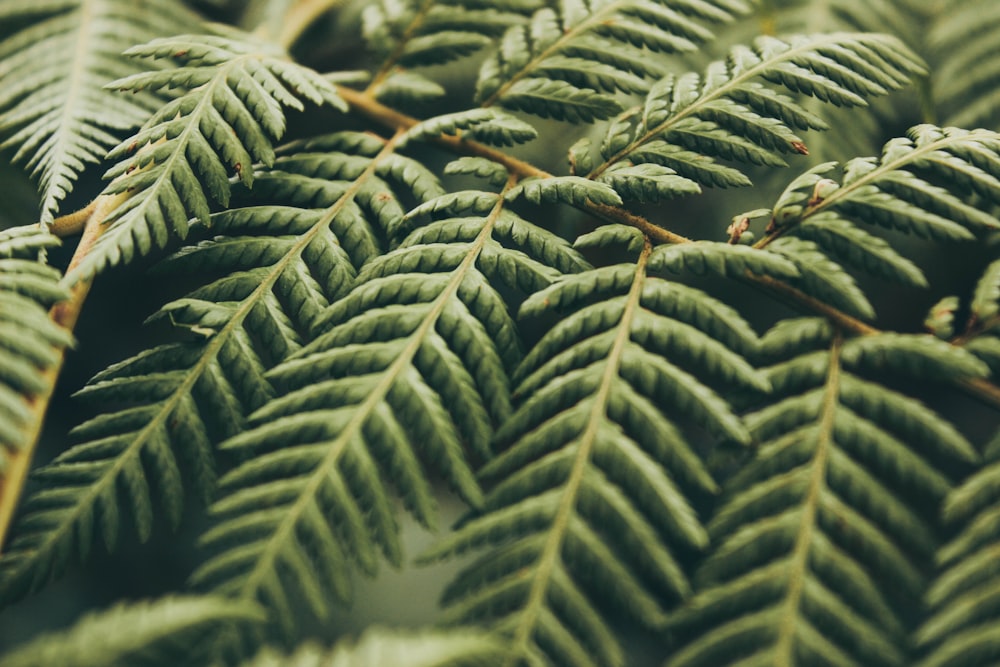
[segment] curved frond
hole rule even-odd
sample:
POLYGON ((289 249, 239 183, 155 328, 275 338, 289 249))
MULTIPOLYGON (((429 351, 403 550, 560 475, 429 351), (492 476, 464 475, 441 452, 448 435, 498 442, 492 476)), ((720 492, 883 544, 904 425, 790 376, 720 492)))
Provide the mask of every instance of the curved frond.
POLYGON ((366 631, 356 643, 342 642, 330 650, 309 644, 289 656, 266 650, 253 659, 243 663, 242 667, 316 667, 323 665, 346 667, 491 667, 503 656, 504 649, 494 639, 479 633, 461 632, 438 632, 408 633, 375 629, 366 631))
POLYGON ((121 160, 105 176, 113 179, 103 193, 117 196, 103 223, 108 227, 72 275, 77 279, 165 246, 170 239, 186 236, 191 216, 207 225, 211 200, 227 206, 231 187, 229 175, 234 172, 246 187, 253 184, 254 164, 272 165, 274 158, 273 142, 283 135, 286 123, 283 107, 302 110, 304 100, 316 104, 325 103, 346 110, 333 85, 319 75, 292 62, 279 48, 232 30, 223 35, 189 35, 156 40, 125 51, 132 57, 166 61, 172 67, 133 75, 107 84, 111 88, 132 92, 180 89, 185 92, 159 109, 138 132, 111 151, 108 158, 121 160))
POLYGON ((246 461, 221 480, 222 498, 211 508, 216 523, 202 538, 214 555, 192 576, 195 585, 236 597, 264 602, 289 630, 292 626, 291 599, 304 599, 313 614, 324 616, 333 601, 350 599, 350 570, 375 573, 382 553, 393 565, 401 564, 402 553, 390 489, 396 490, 409 510, 426 526, 436 520, 429 474, 440 474, 466 501, 478 506, 482 496, 469 462, 486 458, 494 426, 509 414, 508 372, 520 358, 518 336, 498 288, 529 291, 547 284, 562 271, 578 271, 587 265, 565 242, 507 210, 501 194, 485 192, 435 198, 411 212, 393 234, 400 239, 396 249, 369 262, 360 273, 354 289, 327 309, 314 326, 314 340, 268 374, 279 394, 252 416, 253 428, 221 445, 246 461))
POLYGON ((161 34, 190 31, 195 21, 182 7, 167 0, 144 0, 139 12, 130 0, 54 0, 30 3, 30 12, 25 3, 9 2, 0 7, 0 138, 0 149, 14 149, 14 162, 22 163, 39 183, 41 222, 49 223, 85 166, 102 161, 107 150, 121 141, 121 131, 140 126, 162 103, 161 98, 148 94, 124 96, 104 88, 107 82, 139 72, 145 65, 121 56, 122 52, 137 43, 146 42, 161 34), (8 25, 19 26, 13 31, 6 29, 8 25), (23 15, 34 14, 26 23, 23 15))
POLYGON ((352 285, 356 269, 377 254, 379 242, 375 229, 386 226, 403 211, 393 189, 415 196, 438 193, 435 177, 417 164, 391 153, 393 147, 367 134, 341 133, 294 146, 294 154, 277 158, 274 170, 258 175, 257 204, 213 215, 209 229, 222 235, 179 252, 166 261, 165 269, 179 272, 222 272, 224 276, 163 307, 153 318, 167 319, 177 328, 189 332, 189 341, 156 347, 100 373, 80 394, 108 410, 74 430, 78 443, 35 474, 43 488, 29 496, 8 552, 0 560, 0 593, 6 600, 36 589, 63 571, 71 559, 85 556, 98 529, 109 551, 115 549, 126 497, 142 540, 150 535, 155 498, 173 524, 179 520, 187 484, 205 501, 214 486, 213 444, 245 431, 248 415, 275 395, 264 371, 299 350, 321 312, 352 285))
POLYGON ((989 0, 949 0, 942 4, 929 36, 929 42, 939 64, 933 71, 934 95, 947 123, 963 127, 986 127, 1000 131, 1000 64, 992 56, 997 37, 1000 33, 1000 6, 989 0))
POLYGON ((858 374, 877 374, 888 368, 915 377, 926 377, 928 365, 949 378, 981 377, 987 370, 968 353, 929 336, 878 335, 846 340, 819 319, 783 322, 762 339, 765 352, 781 360, 766 371, 774 389, 774 402, 746 417, 759 448, 756 458, 727 482, 723 501, 708 527, 715 547, 698 570, 699 591, 673 620, 678 636, 688 638, 668 664, 677 667, 761 664, 910 665, 903 650, 904 622, 896 610, 917 603, 925 583, 921 565, 936 549, 935 535, 927 517, 916 506, 936 506, 952 488, 942 469, 978 459, 975 450, 954 428, 918 401, 858 374))
POLYGON ((616 92, 634 93, 648 90, 648 80, 661 78, 665 73, 650 54, 692 51, 714 35, 705 25, 726 21, 750 8, 743 0, 622 0, 614 1, 572 0, 537 10, 528 24, 512 26, 505 32, 495 53, 480 69, 475 100, 485 106, 499 105, 509 109, 575 122, 587 122, 611 117, 622 109, 616 92))
POLYGON ((700 291, 648 275, 651 247, 645 246, 635 264, 606 267, 571 276, 531 296, 524 305, 524 313, 541 314, 549 310, 572 311, 544 336, 518 368, 516 395, 523 403, 497 433, 498 455, 480 473, 492 487, 476 514, 426 557, 441 558, 473 550, 485 551, 446 588, 444 600, 451 621, 483 624, 511 637, 505 665, 523 664, 610 667, 624 664, 623 651, 608 623, 618 612, 652 628, 662 624, 668 607, 691 592, 681 564, 683 557, 707 547, 708 539, 688 496, 715 492, 715 484, 697 454, 699 447, 682 434, 681 423, 692 421, 718 437, 746 443, 749 435, 723 399, 706 383, 766 391, 766 383, 739 353, 756 346, 756 336, 735 312, 700 291))
POLYGON ((781 254, 796 264, 802 275, 789 281, 805 292, 855 315, 871 319, 875 312, 842 264, 903 284, 926 288, 927 280, 915 264, 897 252, 889 242, 862 229, 860 225, 871 225, 940 242, 972 240, 987 231, 1000 229, 1000 222, 986 211, 968 202, 971 192, 1000 203, 1000 135, 986 130, 972 131, 923 125, 912 128, 907 136, 887 141, 879 158, 856 158, 844 164, 840 181, 836 180, 836 163, 821 164, 793 180, 778 199, 765 236, 756 246, 781 254))
POLYGON ((362 15, 362 31, 369 48, 381 64, 368 89, 381 102, 400 105, 418 103, 442 96, 446 93, 441 86, 412 69, 432 65, 445 64, 475 53, 494 42, 506 28, 526 22, 528 14, 543 5, 542 0, 407 0, 401 1, 380 0, 366 4, 362 15))
POLYGON ((896 39, 885 35, 837 33, 786 38, 758 37, 751 47, 735 46, 724 60, 710 64, 704 74, 666 75, 651 88, 643 104, 624 112, 609 126, 600 149, 604 162, 589 173, 591 178, 611 177, 613 165, 650 163, 666 167, 700 184, 726 187, 750 184, 746 176, 736 169, 717 163, 719 159, 760 165, 785 166, 783 154, 808 154, 808 149, 796 130, 826 129, 826 123, 791 96, 780 90, 807 95, 838 106, 864 106, 867 100, 901 87, 912 74, 922 71, 918 58, 896 39))
POLYGON ((0 657, 0 662, 6 667, 52 667, 56 665, 68 667, 155 667, 168 664, 198 664, 197 660, 208 655, 217 632, 233 624, 256 624, 263 620, 259 607, 207 596, 173 596, 152 601, 123 604, 86 616, 67 631, 44 635, 0 657))
POLYGON ((1000 550, 1000 438, 996 435, 984 453, 986 466, 949 494, 944 505, 944 515, 947 522, 960 529, 955 538, 937 553, 942 570, 925 596, 931 613, 916 634, 917 643, 926 651, 923 659, 916 663, 920 667, 983 667, 995 663, 1000 653, 1000 579, 997 568, 1000 550))
POLYGON ((6 454, 30 444, 38 433, 30 432, 34 426, 29 402, 52 385, 54 378, 45 379, 45 372, 59 361, 61 351, 72 343, 72 336, 49 318, 48 307, 67 297, 67 291, 59 284, 60 272, 38 260, 45 249, 59 244, 59 239, 34 225, 0 231, 0 481, 3 476, 6 454))

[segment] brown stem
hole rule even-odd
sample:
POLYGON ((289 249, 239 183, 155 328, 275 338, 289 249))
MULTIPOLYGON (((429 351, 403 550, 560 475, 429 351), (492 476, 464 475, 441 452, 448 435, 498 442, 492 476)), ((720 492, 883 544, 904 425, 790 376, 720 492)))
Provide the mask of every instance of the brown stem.
POLYGON ((93 200, 89 205, 84 208, 57 218, 48 226, 51 233, 61 238, 74 235, 79 233, 84 229, 87 222, 93 214, 97 206, 97 200, 93 200))

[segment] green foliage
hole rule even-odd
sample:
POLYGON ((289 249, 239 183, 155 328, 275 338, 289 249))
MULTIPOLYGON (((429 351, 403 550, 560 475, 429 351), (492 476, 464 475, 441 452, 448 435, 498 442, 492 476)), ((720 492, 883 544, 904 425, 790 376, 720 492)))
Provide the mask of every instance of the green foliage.
POLYGON ((168 60, 170 68, 134 74, 107 84, 109 88, 132 92, 180 89, 185 92, 161 107, 137 132, 110 152, 108 158, 121 160, 105 176, 113 180, 104 191, 106 195, 128 194, 116 204, 105 222, 108 227, 87 259, 76 269, 75 278, 86 277, 103 268, 165 246, 173 236, 186 237, 189 216, 207 224, 210 199, 227 206, 230 194, 229 174, 235 172, 243 184, 252 187, 255 162, 270 166, 274 160, 272 142, 284 134, 286 122, 282 107, 303 110, 303 99, 316 104, 328 104, 347 110, 332 84, 315 73, 288 60, 279 48, 227 30, 224 36, 194 35, 155 40, 126 50, 129 57, 168 60))
POLYGON ((935 540, 929 520, 912 507, 923 493, 940 503, 952 482, 939 471, 949 459, 976 461, 976 452, 950 425, 914 399, 857 375, 890 367, 918 376, 928 375, 921 366, 928 365, 947 377, 978 377, 987 372, 970 354, 929 337, 885 335, 846 341, 822 322, 786 321, 763 338, 764 356, 777 361, 766 373, 774 389, 770 403, 747 416, 747 423, 759 448, 756 458, 727 482, 722 501, 707 529, 715 547, 696 573, 701 590, 672 621, 687 640, 668 665, 727 665, 750 660, 768 664, 810 663, 908 665, 900 644, 906 626, 894 606, 917 603, 925 582, 918 562, 934 552, 935 540), (926 362, 914 364, 915 348, 926 362))
MULTIPOLYGON (((993 131, 935 124, 937 118, 990 123, 996 68, 980 59, 998 34, 992 10, 981 2, 768 0, 433 0, 199 1, 211 25, 178 0, 46 0, 0 6, 0 147, 37 182, 41 224, 0 232, 0 606, 11 607, 76 567, 91 568, 96 543, 134 570, 167 538, 189 576, 183 588, 142 571, 143 595, 171 593, 157 602, 123 605, 9 651, 1 665, 349 665, 551 667, 803 665, 987 665, 1000 656, 996 526, 1000 445, 972 446, 1000 410, 1000 234, 1000 137, 993 131), (331 647, 343 611, 385 567, 410 568, 414 558, 451 568, 435 617, 450 630, 369 632, 331 647), (129 281, 142 269, 138 284, 157 293, 149 334, 103 371, 89 352, 124 336, 152 307, 145 291, 100 309, 109 281, 129 281), (90 283, 98 308, 84 309, 76 367, 98 372, 81 391, 59 375, 90 283), (60 420, 73 391, 93 412, 65 438, 60 420), (454 527, 442 527, 440 498, 466 512, 454 527), (414 555, 410 530, 440 532, 414 555), (95 187, 84 168, 100 163, 109 182, 95 187), (83 210, 56 218, 64 200, 83 210), (970 412, 965 393, 986 404, 970 412)), ((0 643, 16 631, 0 616, 0 643)))
POLYGON ((210 652, 215 632, 231 624, 259 623, 262 619, 259 609, 245 605, 238 605, 220 598, 185 596, 175 596, 152 601, 120 604, 107 610, 86 616, 65 633, 42 636, 10 653, 0 656, 0 663, 6 667, 47 667, 55 664, 70 667, 141 667, 152 665, 188 663, 204 657, 210 652), (94 637, 102 637, 101 641, 95 642, 94 637))
POLYGON ((59 284, 59 272, 41 261, 39 256, 48 248, 58 244, 58 239, 37 228, 12 228, 0 233, 0 472, 5 466, 6 456, 10 451, 30 445, 32 420, 29 403, 48 388, 44 373, 57 364, 62 350, 73 342, 70 334, 49 319, 47 307, 66 298, 67 292, 59 284))
POLYGON ((350 645, 341 644, 329 651, 312 645, 301 648, 289 657, 273 651, 267 651, 244 663, 244 667, 318 667, 322 665, 335 665, 339 667, 369 667, 379 665, 391 665, 395 667, 462 667, 489 666, 502 655, 502 647, 487 637, 468 633, 392 633, 382 630, 372 630, 365 633, 356 644, 350 645))
POLYGON ((85 166, 102 161, 108 149, 120 142, 122 132, 142 123, 164 103, 161 97, 145 94, 122 98, 103 87, 111 78, 126 77, 142 69, 139 63, 119 57, 122 51, 163 34, 182 32, 193 25, 194 17, 170 1, 158 0, 146 3, 141 13, 130 12, 131 3, 123 0, 50 0, 30 3, 7 2, 0 9, 0 79, 10 82, 0 95, 0 149, 15 149, 14 160, 23 163, 39 183, 41 222, 50 223, 85 166))

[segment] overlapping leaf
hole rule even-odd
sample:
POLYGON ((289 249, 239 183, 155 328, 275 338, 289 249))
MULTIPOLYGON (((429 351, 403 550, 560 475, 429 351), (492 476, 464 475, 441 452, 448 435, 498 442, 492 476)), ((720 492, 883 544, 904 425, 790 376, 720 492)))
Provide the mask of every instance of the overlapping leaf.
POLYGON ((311 70, 291 62, 279 48, 234 31, 226 31, 225 35, 190 35, 156 40, 127 50, 129 56, 168 61, 170 68, 137 74, 112 82, 108 87, 129 91, 150 91, 179 88, 185 92, 160 108, 137 133, 119 145, 108 157, 122 160, 106 174, 113 180, 104 191, 113 203, 103 223, 108 227, 72 275, 78 279, 165 246, 171 239, 186 237, 190 217, 207 225, 212 201, 228 205, 231 186, 229 175, 234 172, 247 187, 253 185, 254 164, 270 165, 274 159, 273 142, 283 135, 286 123, 283 108, 303 109, 303 100, 347 109, 331 83, 311 70))
POLYGON ((218 597, 174 596, 156 600, 123 604, 86 616, 67 631, 47 633, 0 657, 0 662, 6 667, 50 667, 57 665, 68 667, 156 667, 167 664, 197 664, 209 654, 217 632, 232 625, 252 625, 262 621, 261 610, 256 606, 240 605, 218 597))
POLYGON ((81 393, 107 411, 74 430, 78 443, 35 474, 43 487, 29 497, 9 550, 0 561, 0 590, 4 599, 19 596, 63 572, 69 561, 89 551, 95 530, 100 532, 109 551, 116 546, 124 505, 130 506, 140 539, 150 536, 155 498, 173 523, 179 520, 186 492, 205 498, 214 488, 213 444, 246 429, 246 415, 270 399, 274 392, 263 372, 298 350, 322 310, 351 286, 357 268, 376 255, 380 242, 376 230, 397 221, 403 212, 396 190, 418 199, 440 193, 435 176, 414 162, 393 154, 384 142, 367 134, 339 133, 289 147, 270 172, 257 175, 256 204, 213 215, 210 230, 224 234, 183 250, 168 260, 165 268, 180 272, 207 271, 222 276, 183 298, 167 304, 155 316, 191 333, 188 341, 155 347, 98 375, 81 393))
POLYGON ((687 0, 667 2, 663 0, 629 0, 609 2, 573 0, 559 3, 558 9, 546 7, 535 12, 528 24, 511 26, 503 36, 496 52, 480 69, 475 99, 485 106, 497 104, 509 109, 576 122, 588 122, 611 117, 622 109, 617 92, 633 93, 647 91, 650 79, 658 79, 665 73, 657 59, 649 57, 649 53, 672 53, 692 51, 713 36, 704 25, 726 21, 750 8, 741 0, 687 0))
POLYGON ((886 334, 844 340, 821 320, 788 320, 764 337, 764 351, 780 361, 767 370, 776 401, 746 418, 759 448, 757 456, 726 484, 723 502, 709 526, 714 548, 697 573, 700 591, 673 620, 682 644, 667 664, 678 667, 760 664, 910 665, 904 649, 905 625, 897 610, 917 603, 926 582, 921 566, 937 547, 929 517, 919 507, 936 506, 950 490, 951 482, 943 471, 978 459, 977 453, 955 429, 920 402, 861 375, 891 372, 917 377, 958 379, 983 376, 987 370, 972 355, 929 336, 886 334))
POLYGON ((917 664, 921 667, 984 667, 995 662, 1000 650, 998 635, 1000 628, 1000 579, 997 575, 996 565, 1000 552, 1000 533, 998 521, 1000 508, 1000 437, 995 437, 983 453, 986 463, 982 469, 949 494, 944 505, 944 516, 949 525, 958 528, 957 536, 937 553, 942 570, 926 595, 930 614, 915 636, 925 656, 917 664))
POLYGON ((139 72, 146 65, 121 57, 121 52, 138 43, 146 42, 166 32, 175 34, 191 30, 195 20, 181 7, 167 0, 144 0, 140 8, 127 0, 48 0, 32 3, 6 2, 0 10, 0 149, 14 149, 14 162, 24 163, 28 171, 38 180, 41 199, 40 212, 42 222, 49 223, 87 164, 100 162, 109 148, 121 142, 123 131, 138 127, 163 104, 162 97, 146 94, 124 96, 103 87, 107 82, 139 72))
POLYGON ((509 416, 508 372, 519 359, 519 341, 499 289, 536 290, 564 271, 576 271, 586 266, 565 242, 507 210, 500 193, 452 193, 433 199, 411 211, 392 235, 401 240, 394 250, 366 264, 354 289, 327 309, 314 327, 316 339, 268 374, 279 394, 252 416, 254 428, 222 445, 245 461, 221 480, 222 497, 212 508, 216 523, 202 538, 214 555, 194 574, 194 584, 236 597, 264 602, 289 631, 294 623, 291 601, 302 598, 315 615, 324 615, 332 603, 351 598, 349 574, 355 568, 374 574, 383 555, 396 566, 402 558, 391 488, 421 523, 431 524, 436 519, 429 475, 439 473, 469 504, 478 505, 482 496, 470 464, 485 459, 494 426, 509 416))
POLYGON ((609 127, 600 149, 604 161, 589 173, 592 178, 604 178, 616 164, 658 164, 700 184, 726 187, 750 184, 746 176, 739 170, 716 161, 723 160, 770 166, 785 166, 782 155, 808 153, 807 146, 796 130, 825 129, 828 124, 782 90, 807 95, 838 106, 864 106, 869 99, 902 87, 912 74, 922 71, 918 59, 897 39, 883 35, 837 33, 786 38, 758 37, 751 46, 733 47, 726 59, 709 65, 704 75, 692 73, 665 76, 651 88, 643 105, 621 113, 609 127))
POLYGON ((368 90, 380 101, 398 105, 424 101, 445 95, 444 87, 412 69, 424 66, 444 64, 478 52, 490 44, 509 26, 525 23, 528 14, 544 4, 539 0, 409 0, 401 1, 380 0, 366 5, 362 15, 363 33, 370 49, 382 63, 368 90))
POLYGON ((840 181, 834 180, 836 163, 821 164, 794 180, 778 199, 765 238, 756 245, 779 253, 796 263, 803 276, 791 282, 804 291, 849 313, 870 319, 875 314, 870 304, 841 263, 895 282, 920 287, 928 285, 921 269, 900 254, 884 239, 865 231, 860 224, 872 225, 941 242, 973 240, 981 233, 1000 228, 1000 222, 986 211, 968 202, 970 190, 991 201, 1000 202, 1000 135, 986 130, 971 131, 923 125, 912 128, 906 136, 888 141, 879 158, 855 158, 844 165, 840 181))
MULTIPOLYGON (((480 472, 491 488, 478 512, 428 557, 440 558, 472 550, 485 551, 450 584, 444 599, 450 620, 485 625, 511 637, 505 665, 525 664, 611 667, 624 664, 623 650, 609 624, 620 613, 652 628, 662 623, 668 607, 691 592, 680 559, 706 547, 709 539, 689 498, 714 492, 715 484, 698 456, 699 447, 681 433, 691 421, 718 437, 746 443, 749 434, 710 384, 766 391, 766 383, 740 355, 758 342, 751 329, 734 311, 701 291, 648 275, 651 247, 645 246, 634 264, 615 265, 569 276, 527 299, 521 316, 570 311, 533 349, 517 370, 517 395, 523 403, 497 433, 498 456, 480 472)), ((583 244, 600 241, 591 235, 583 244)))
POLYGON ((948 123, 964 127, 985 127, 996 130, 1000 129, 1000 65, 991 56, 997 35, 1000 31, 1000 6, 989 0, 949 0, 944 2, 937 13, 937 18, 929 35, 929 39, 937 64, 933 72, 935 102, 943 109, 944 117, 948 123))

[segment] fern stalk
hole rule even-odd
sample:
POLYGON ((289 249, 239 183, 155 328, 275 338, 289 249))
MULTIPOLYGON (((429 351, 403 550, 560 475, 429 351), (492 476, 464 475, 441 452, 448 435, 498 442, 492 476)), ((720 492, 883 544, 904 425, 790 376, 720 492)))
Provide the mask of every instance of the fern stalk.
POLYGON ((821 416, 818 425, 817 444, 811 463, 812 469, 803 506, 797 538, 789 564, 789 586, 781 616, 773 661, 777 664, 796 664, 795 643, 796 627, 803 599, 803 588, 806 581, 813 536, 817 526, 820 499, 828 472, 827 467, 838 401, 840 374, 840 353, 843 339, 838 335, 831 344, 830 359, 823 399, 821 416))

